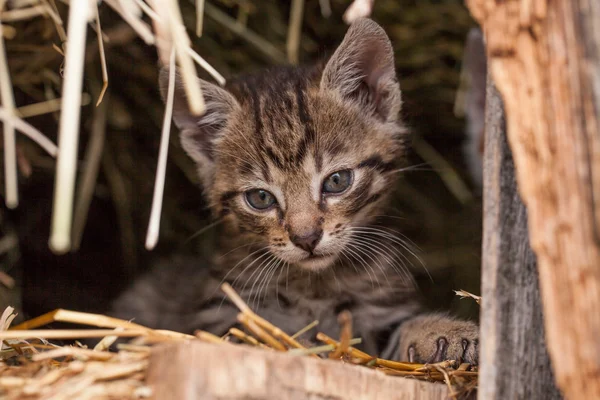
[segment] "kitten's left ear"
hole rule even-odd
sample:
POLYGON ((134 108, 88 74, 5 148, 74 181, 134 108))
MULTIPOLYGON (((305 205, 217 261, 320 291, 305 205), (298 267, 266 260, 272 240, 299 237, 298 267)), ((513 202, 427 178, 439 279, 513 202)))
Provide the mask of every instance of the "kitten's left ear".
POLYGON ((396 121, 401 107, 401 93, 395 72, 393 48, 389 39, 384 30, 376 23, 370 19, 362 18, 352 24, 347 32, 343 41, 337 49, 325 67, 320 85, 321 90, 330 90, 337 91, 343 98, 356 103, 370 111, 377 117, 385 121, 396 121))
MULTIPOLYGON (((179 74, 175 73, 174 92, 173 120, 180 131, 180 138, 183 149, 196 162, 199 174, 206 189, 210 186, 214 170, 215 163, 214 154, 216 141, 222 136, 225 127, 232 113, 238 109, 238 104, 233 95, 218 86, 203 80, 199 80, 206 107, 203 115, 195 116, 190 112, 183 82, 179 74)), ((162 98, 166 99, 169 80, 169 72, 166 68, 160 71, 159 82, 162 98)))

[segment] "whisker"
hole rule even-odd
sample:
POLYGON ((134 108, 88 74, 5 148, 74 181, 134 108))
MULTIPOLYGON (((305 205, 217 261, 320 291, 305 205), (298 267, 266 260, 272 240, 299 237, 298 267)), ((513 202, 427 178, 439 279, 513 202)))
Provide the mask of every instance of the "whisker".
POLYGON ((403 221, 408 220, 408 218, 399 216, 396 216, 384 214, 379 214, 377 215, 373 215, 374 218, 390 218, 394 219, 403 220, 403 221))
POLYGON ((354 236, 354 240, 359 243, 362 243, 384 258, 389 262, 389 266, 399 275, 403 277, 405 283, 408 281, 414 284, 414 279, 407 268, 404 264, 403 260, 398 258, 400 255, 398 250, 388 246, 384 243, 375 239, 358 234, 354 236), (398 261, 401 265, 399 266, 395 265, 398 261))
POLYGON ((261 299, 261 295, 263 288, 265 291, 265 297, 268 293, 266 289, 273 275, 276 270, 276 268, 279 263, 279 260, 276 256, 275 259, 265 268, 266 272, 264 276, 259 284, 257 293, 255 296, 257 310, 260 305, 261 299))
POLYGON ((255 274, 259 273, 254 280, 251 288, 246 301, 250 302, 252 298, 254 292, 254 288, 258 280, 265 270, 267 268, 261 268, 266 264, 270 265, 270 264, 274 259, 275 256, 272 254, 268 254, 270 255, 257 266, 254 270, 250 276, 246 281, 240 293, 241 296, 244 296, 246 287, 249 282, 255 274))
MULTIPOLYGON (((254 241, 256 242, 248 243, 244 244, 236 247, 233 249, 222 255, 217 258, 219 260, 233 252, 241 248, 253 245, 259 243, 258 241, 254 241)), ((267 246, 263 247, 265 248, 269 247, 267 246)))
POLYGON ((279 274, 276 281, 276 298, 278 306, 278 307, 280 310, 282 309, 279 301, 279 291, 281 275, 283 272, 286 265, 290 265, 286 262, 284 262, 284 264, 280 270, 279 274))
POLYGON ((289 272, 290 263, 288 262, 286 262, 287 266, 286 275, 286 292, 290 291, 289 290, 289 272))
MULTIPOLYGON (((259 295, 264 288, 265 292, 265 293, 263 297, 263 301, 267 297, 269 293, 268 289, 271 281, 277 270, 281 264, 282 260, 278 258, 276 264, 271 268, 272 272, 268 275, 268 279, 265 283, 263 289, 259 289, 259 295)), ((260 295, 259 297, 259 307, 260 305, 260 295)), ((278 284, 276 281, 276 286, 277 288, 278 284)), ((279 300, 277 297, 277 301, 279 300)))
MULTIPOLYGON (((271 258, 272 254, 268 252, 266 252, 256 258, 242 270, 242 271, 231 284, 232 287, 235 287, 236 282, 240 279, 249 268, 251 268, 254 264, 265 256, 268 256, 267 259, 262 261, 260 265, 264 264, 263 263, 271 258)), ((246 286, 248 282, 254 275, 260 269, 256 268, 247 280, 239 294, 242 295, 243 290, 244 291, 246 286)))
MULTIPOLYGON (((244 261, 248 258, 261 251, 268 249, 268 245, 258 249, 249 254, 236 263, 234 267, 232 267, 222 279, 219 285, 219 287, 234 270, 244 261)), ((236 280, 237 282, 237 277, 235 281, 234 279, 234 284, 236 280)), ((245 269, 241 272, 244 273, 245 269)), ((269 253, 264 253, 267 254, 269 253)), ((215 289, 218 290, 220 289, 215 289)))
POLYGON ((372 271, 372 267, 369 266, 365 261, 360 254, 357 254, 352 248, 349 244, 346 244, 345 250, 349 252, 352 256, 356 258, 360 261, 360 265, 364 268, 365 272, 368 274, 373 288, 375 285, 372 277, 368 269, 366 268, 370 268, 372 271))
MULTIPOLYGON (((269 254, 269 252, 262 254, 256 258, 242 270, 238 276, 231 282, 231 286, 235 288, 235 284, 240 277, 243 276, 246 271, 256 262, 265 256, 269 254)), ((249 254, 238 262, 223 278, 213 293, 213 296, 216 291, 220 289, 221 286, 229 274, 232 273, 235 268, 244 260, 257 252, 261 250, 264 250, 268 247, 264 247, 261 249, 259 249, 249 254)), ((219 305, 218 311, 220 310, 227 297, 223 296, 219 305)))
POLYGON ((429 168, 419 168, 430 164, 426 163, 420 163, 414 165, 405 167, 390 171, 390 173, 397 173, 411 171, 435 171, 434 167, 429 166, 429 168))
MULTIPOLYGON (((224 283, 227 278, 243 261, 257 253, 264 250, 268 249, 268 246, 264 246, 249 254, 240 260, 234 267, 229 270, 221 280, 211 295, 211 297, 215 295, 216 292, 220 290, 220 286, 224 283)), ((230 285, 234 286, 236 282, 239 278, 246 270, 250 266, 247 266, 230 285)), ((219 311, 223 303, 226 298, 224 295, 218 309, 219 311)), ((258 259, 259 259, 265 255, 260 256, 249 265, 251 265, 258 259)), ((264 254, 270 254, 268 252, 264 254)))
MULTIPOLYGON (((431 280, 432 278, 424 263, 420 257, 411 249, 409 245, 400 238, 385 230, 371 227, 351 227, 347 229, 353 232, 359 232, 385 238, 397 244, 405 250, 420 263, 423 268, 427 273, 431 280)), ((406 261, 410 262, 404 254, 403 256, 406 260, 406 261)))
POLYGON ((186 245, 191 241, 204 233, 209 230, 217 226, 223 222, 223 219, 221 218, 212 223, 211 223, 195 232, 188 238, 183 242, 183 245, 186 245))
MULTIPOLYGON (((370 259, 381 271, 383 273, 387 283, 388 283, 389 286, 389 281, 386 274, 385 273, 382 268, 382 267, 365 249, 358 246, 354 243, 348 243, 348 246, 355 249, 357 252, 361 253, 370 259)), ((377 276, 374 269, 369 265, 374 275, 379 286, 381 287, 381 285, 377 276)))

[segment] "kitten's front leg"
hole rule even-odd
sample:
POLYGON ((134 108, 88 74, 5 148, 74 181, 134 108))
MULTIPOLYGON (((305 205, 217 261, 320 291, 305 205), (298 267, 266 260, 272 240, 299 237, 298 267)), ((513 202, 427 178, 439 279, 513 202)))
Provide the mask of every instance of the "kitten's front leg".
POLYGON ((448 360, 478 364, 478 352, 479 326, 473 322, 454 319, 444 314, 430 314, 415 317, 403 323, 400 329, 400 360, 404 361, 424 363, 433 363, 448 360))

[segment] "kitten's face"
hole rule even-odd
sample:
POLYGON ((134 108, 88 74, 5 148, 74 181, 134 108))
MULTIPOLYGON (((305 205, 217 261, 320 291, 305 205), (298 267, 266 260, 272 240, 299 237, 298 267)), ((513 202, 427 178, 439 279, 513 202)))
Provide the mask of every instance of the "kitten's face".
POLYGON ((215 145, 215 179, 209 196, 218 212, 227 212, 226 218, 244 232, 254 235, 250 240, 259 240, 269 245, 270 251, 282 260, 305 268, 318 269, 332 264, 346 246, 353 229, 365 224, 373 218, 390 189, 394 174, 393 165, 400 148, 393 131, 398 129, 396 124, 390 124, 365 117, 330 94, 314 88, 300 93, 305 101, 297 102, 298 93, 291 90, 282 92, 274 100, 270 90, 255 93, 261 105, 257 113, 255 101, 243 102, 239 110, 231 116, 232 123, 224 129, 224 136, 215 145))
POLYGON ((211 206, 232 227, 249 241, 263 244, 277 258, 300 268, 319 270, 333 265, 340 257, 352 255, 351 235, 378 215, 394 181, 394 165, 402 150, 403 129, 397 120, 400 103, 400 92, 395 76, 390 42, 382 31, 373 21, 363 20, 351 27, 344 41, 324 68, 319 70, 281 69, 235 82, 225 90, 202 82, 208 109, 207 114, 196 120, 175 110, 175 120, 182 131, 182 143, 190 155, 196 159, 211 206))

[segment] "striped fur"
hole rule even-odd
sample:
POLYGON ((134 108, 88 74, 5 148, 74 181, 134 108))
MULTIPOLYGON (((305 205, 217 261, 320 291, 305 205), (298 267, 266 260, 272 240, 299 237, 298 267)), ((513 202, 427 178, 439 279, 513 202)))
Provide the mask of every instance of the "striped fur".
MULTIPOLYGON (((392 47, 384 31, 371 20, 360 20, 351 27, 341 45, 327 63, 305 68, 281 67, 233 80, 223 89, 207 82, 201 81, 208 111, 201 117, 190 116, 181 84, 177 81, 174 120, 180 130, 183 147, 197 163, 207 198, 216 218, 222 219, 219 250, 207 260, 180 260, 158 269, 138 282, 117 302, 116 314, 150 325, 188 332, 204 328, 221 335, 236 323, 234 306, 224 299, 218 288, 223 281, 231 283, 259 314, 291 333, 318 319, 320 329, 333 336, 338 334, 337 314, 344 309, 352 311, 355 323, 355 334, 363 338, 363 347, 370 352, 397 356, 401 323, 414 317, 420 309, 406 264, 413 256, 404 239, 381 219, 396 176, 397 164, 404 157, 407 130, 398 119, 401 101, 399 84, 395 76, 392 47), (322 192, 323 183, 332 173, 351 170, 352 184, 343 193, 333 195, 322 192), (253 189, 267 190, 276 198, 277 204, 265 210, 253 209, 244 194, 253 189), (317 244, 309 250, 295 240, 314 236, 317 244)), ((162 72, 161 87, 165 92, 168 74, 162 72)))

